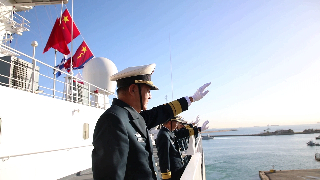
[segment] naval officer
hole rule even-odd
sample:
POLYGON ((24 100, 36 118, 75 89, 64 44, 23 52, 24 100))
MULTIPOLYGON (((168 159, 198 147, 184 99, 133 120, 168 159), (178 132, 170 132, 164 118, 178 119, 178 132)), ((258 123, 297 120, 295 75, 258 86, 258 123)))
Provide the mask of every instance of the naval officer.
POLYGON ((151 80, 151 75, 155 68, 155 63, 150 65, 131 67, 125 69, 111 76, 109 80, 117 82, 117 90, 118 98, 113 99, 112 106, 101 115, 96 124, 93 137, 92 166, 93 176, 95 180, 105 179, 112 180, 154 180, 159 179, 154 161, 152 145, 148 132, 149 129, 163 123, 168 119, 172 118, 183 111, 187 110, 191 102, 197 101, 203 98, 209 92, 203 90, 211 84, 208 83, 199 88, 193 96, 189 97, 184 97, 166 104, 155 107, 147 111, 147 104, 151 96, 150 90, 158 90, 151 80))
MULTIPOLYGON (((183 127, 183 128, 178 129, 179 124, 182 124, 182 118, 179 116, 177 116, 171 119, 164 123, 157 136, 156 142, 157 152, 159 159, 160 170, 162 175, 162 179, 164 180, 168 179, 173 180, 179 180, 184 171, 188 161, 182 157, 181 151, 185 151, 184 146, 182 146, 182 142, 185 138, 189 138, 190 136, 197 135, 199 131, 198 127, 188 128, 183 127)), ((186 156, 187 158, 191 156, 186 156)))

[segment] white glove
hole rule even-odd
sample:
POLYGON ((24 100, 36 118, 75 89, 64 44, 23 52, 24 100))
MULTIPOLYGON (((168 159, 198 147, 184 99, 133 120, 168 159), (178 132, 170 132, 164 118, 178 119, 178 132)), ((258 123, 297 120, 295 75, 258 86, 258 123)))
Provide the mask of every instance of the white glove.
POLYGON ((204 92, 203 92, 205 88, 209 86, 211 83, 212 82, 208 83, 207 83, 202 86, 196 91, 192 97, 194 102, 199 100, 203 98, 209 91, 208 90, 204 92))
POLYGON ((191 122, 194 123, 197 127, 197 123, 198 124, 200 120, 199 116, 199 114, 196 118, 195 122, 191 122))
POLYGON ((210 127, 206 125, 210 122, 207 120, 203 123, 203 124, 201 128, 201 131, 204 131, 208 129, 210 127))

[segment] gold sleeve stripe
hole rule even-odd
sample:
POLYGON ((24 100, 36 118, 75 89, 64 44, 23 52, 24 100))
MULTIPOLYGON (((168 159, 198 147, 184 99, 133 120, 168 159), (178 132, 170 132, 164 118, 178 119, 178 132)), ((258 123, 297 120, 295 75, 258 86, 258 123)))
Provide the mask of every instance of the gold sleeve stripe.
POLYGON ((174 106, 176 110, 176 115, 180 114, 182 112, 182 108, 180 103, 178 103, 180 102, 176 100, 171 103, 174 105, 174 106))
POLYGON ((192 128, 188 128, 189 132, 189 136, 195 135, 194 134, 194 129, 192 128))
POLYGON ((161 173, 162 177, 162 179, 170 179, 171 177, 171 171, 170 171, 166 173, 161 173))
POLYGON ((172 103, 170 102, 169 104, 172 109, 174 117, 175 116, 176 116, 174 107, 172 103))
POLYGON ((174 116, 175 116, 181 113, 182 112, 182 108, 180 103, 178 103, 180 102, 176 100, 169 103, 170 107, 171 106, 174 116))

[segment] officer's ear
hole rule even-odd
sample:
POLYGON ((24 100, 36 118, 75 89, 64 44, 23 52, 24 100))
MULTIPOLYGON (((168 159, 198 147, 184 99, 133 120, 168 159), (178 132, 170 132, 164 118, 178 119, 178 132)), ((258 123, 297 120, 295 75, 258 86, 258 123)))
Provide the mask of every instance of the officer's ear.
POLYGON ((137 88, 138 90, 137 85, 133 84, 131 84, 128 89, 129 94, 132 95, 133 95, 137 92, 138 92, 137 88))

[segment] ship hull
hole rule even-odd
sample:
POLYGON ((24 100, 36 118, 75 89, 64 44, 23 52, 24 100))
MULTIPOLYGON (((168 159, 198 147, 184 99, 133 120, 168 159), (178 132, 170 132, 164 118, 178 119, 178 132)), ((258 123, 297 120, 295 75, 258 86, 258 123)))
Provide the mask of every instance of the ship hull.
POLYGON ((0 139, 0 156, 2 160, 0 163, 0 179, 12 180, 21 179, 43 180, 44 179, 58 179, 69 175, 79 171, 91 168, 92 134, 97 120, 104 110, 71 102, 61 100, 35 94, 26 91, 0 86, 0 97, 1 101, 0 106, 1 130, 0 139))

